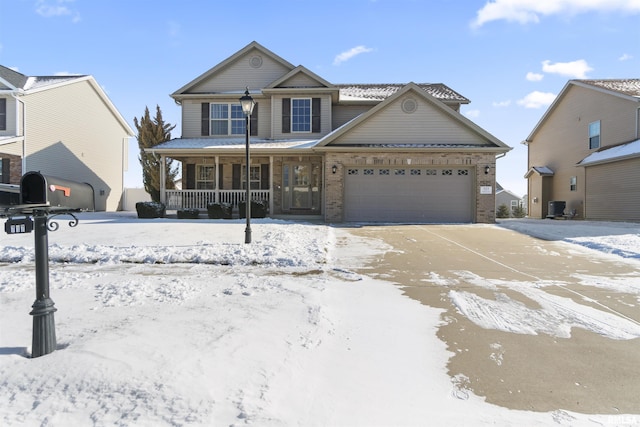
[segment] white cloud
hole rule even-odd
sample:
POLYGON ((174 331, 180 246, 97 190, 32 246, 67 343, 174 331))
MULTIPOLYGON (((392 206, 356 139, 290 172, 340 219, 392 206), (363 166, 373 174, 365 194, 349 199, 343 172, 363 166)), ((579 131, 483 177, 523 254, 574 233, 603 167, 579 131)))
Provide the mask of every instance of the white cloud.
POLYGON ((470 110, 464 113, 468 118, 473 119, 478 118, 480 115, 480 110, 470 110))
POLYGON ((635 0, 523 0, 495 0, 487 2, 478 12, 475 19, 471 25, 475 29, 489 22, 499 20, 505 20, 509 22, 516 22, 521 24, 536 23, 540 22, 540 16, 545 16, 557 14, 571 15, 588 12, 607 12, 640 13, 640 1, 635 0))
POLYGON ((584 59, 574 61, 562 63, 560 62, 556 63, 552 63, 548 60, 542 61, 542 68, 544 72, 549 73, 557 74, 568 77, 582 79, 587 78, 586 73, 593 70, 584 59))
POLYGON ((625 53, 619 57, 618 60, 621 61, 626 61, 632 59, 633 57, 632 55, 625 53))
POLYGON ((529 81, 541 81, 544 77, 544 75, 542 74, 532 72, 528 72, 526 76, 526 79, 529 81))
POLYGON ((76 0, 38 0, 36 3, 36 13, 45 18, 65 16, 71 16, 73 22, 75 23, 81 20, 79 12, 68 7, 67 3, 72 3, 76 0))
POLYGON ((506 100, 504 101, 494 101, 492 104, 493 107, 499 108, 503 108, 507 107, 511 105, 511 100, 506 100))
POLYGON ((368 53, 373 51, 373 49, 362 45, 359 45, 347 51, 341 53, 336 56, 334 60, 333 65, 338 65, 341 63, 351 59, 352 58, 363 53, 368 53))
POLYGON ((523 99, 517 101, 517 104, 527 108, 533 109, 537 109, 549 106, 555 99, 557 95, 552 93, 536 91, 534 91, 525 96, 523 99))

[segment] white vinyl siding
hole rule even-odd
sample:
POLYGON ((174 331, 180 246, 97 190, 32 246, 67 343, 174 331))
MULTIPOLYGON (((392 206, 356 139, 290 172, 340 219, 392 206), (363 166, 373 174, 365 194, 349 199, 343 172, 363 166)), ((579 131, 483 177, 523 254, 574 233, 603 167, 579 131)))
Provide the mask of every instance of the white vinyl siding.
POLYGON ((123 187, 123 174, 127 132, 87 80, 84 80, 63 86, 30 94, 24 97, 28 119, 27 170, 35 170, 50 175, 91 184, 95 190, 96 209, 114 211, 118 209, 123 187))

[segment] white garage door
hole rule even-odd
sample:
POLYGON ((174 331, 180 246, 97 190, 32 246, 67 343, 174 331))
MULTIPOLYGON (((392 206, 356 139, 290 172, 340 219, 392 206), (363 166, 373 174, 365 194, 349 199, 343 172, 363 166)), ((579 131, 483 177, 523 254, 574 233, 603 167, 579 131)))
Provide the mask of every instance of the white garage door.
POLYGON ((472 213, 473 190, 472 169, 463 167, 436 168, 432 167, 346 167, 345 192, 345 221, 444 223, 465 223, 472 222, 472 213))

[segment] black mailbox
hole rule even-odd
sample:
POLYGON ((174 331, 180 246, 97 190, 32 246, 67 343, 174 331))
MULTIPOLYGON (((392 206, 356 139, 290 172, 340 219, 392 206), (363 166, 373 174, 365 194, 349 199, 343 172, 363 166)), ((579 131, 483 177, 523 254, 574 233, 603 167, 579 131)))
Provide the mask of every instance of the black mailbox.
POLYGON ((89 183, 81 183, 56 177, 43 175, 38 172, 28 172, 21 178, 20 191, 22 204, 35 204, 91 211, 95 210, 94 188, 89 183))

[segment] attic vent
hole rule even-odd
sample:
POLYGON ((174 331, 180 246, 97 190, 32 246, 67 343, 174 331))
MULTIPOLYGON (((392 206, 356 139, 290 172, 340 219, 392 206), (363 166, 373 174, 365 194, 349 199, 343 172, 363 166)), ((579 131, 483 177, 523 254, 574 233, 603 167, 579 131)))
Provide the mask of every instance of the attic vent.
POLYGON ((416 111, 418 106, 417 101, 412 98, 408 98, 403 101, 401 105, 402 111, 408 114, 410 114, 416 111))
POLYGON ((250 66, 253 68, 259 68, 262 66, 263 62, 262 58, 259 56, 252 56, 250 60, 250 66))

